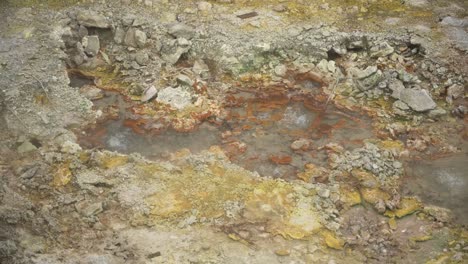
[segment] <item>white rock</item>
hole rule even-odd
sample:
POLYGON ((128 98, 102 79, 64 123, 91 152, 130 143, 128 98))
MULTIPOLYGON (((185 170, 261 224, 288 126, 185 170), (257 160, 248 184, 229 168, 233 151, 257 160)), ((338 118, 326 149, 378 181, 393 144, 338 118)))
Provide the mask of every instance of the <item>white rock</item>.
POLYGON ((154 98, 158 93, 157 89, 153 86, 151 86, 144 91, 142 96, 140 100, 143 102, 146 102, 154 98))
POLYGON ((204 1, 200 1, 202 2, 198 2, 197 7, 199 11, 206 12, 211 11, 212 7, 212 4, 208 2, 204 1))
POLYGON ((178 109, 183 109, 192 103, 192 95, 186 90, 180 87, 175 88, 171 87, 167 87, 162 90, 158 93, 157 101, 163 103, 168 104, 172 107, 178 109))

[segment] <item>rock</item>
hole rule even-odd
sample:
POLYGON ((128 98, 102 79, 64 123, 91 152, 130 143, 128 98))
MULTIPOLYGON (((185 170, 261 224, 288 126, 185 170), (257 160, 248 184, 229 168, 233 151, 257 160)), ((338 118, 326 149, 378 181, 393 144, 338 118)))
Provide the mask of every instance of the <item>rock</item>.
POLYGON ((408 105, 413 110, 418 112, 422 112, 430 110, 435 109, 437 105, 436 104, 431 97, 427 91, 422 89, 417 89, 411 88, 413 89, 406 89, 400 92, 400 100, 408 105))
POLYGON ((462 85, 456 84, 454 84, 447 88, 447 96, 451 98, 452 99, 457 99, 463 96, 464 96, 465 90, 465 89, 462 85))
POLYGON ((335 73, 336 69, 337 69, 336 66, 336 62, 332 60, 328 62, 327 68, 329 72, 334 73, 335 73))
POLYGON ((468 26, 468 18, 461 19, 459 18, 455 18, 450 16, 446 16, 448 17, 443 18, 441 22, 442 25, 457 27, 464 27, 468 26))
POLYGON ((14 241, 10 240, 6 240, 4 241, 0 241, 0 258, 4 258, 14 256, 17 251, 17 247, 14 241))
POLYGON ((305 150, 309 149, 312 143, 310 140, 306 139, 300 139, 295 141, 291 144, 290 148, 296 151, 299 150, 305 150))
POLYGON ((424 206, 424 212, 429 215, 435 218, 435 220, 441 222, 446 223, 450 222, 453 218, 452 212, 448 209, 435 206, 431 205, 428 205, 424 206))
POLYGON ((68 140, 61 145, 61 152, 71 154, 75 154, 83 150, 82 149, 79 144, 77 144, 68 140))
POLYGON ((82 38, 88 35, 88 30, 85 26, 81 25, 80 26, 78 30, 78 34, 80 38, 82 38))
POLYGON ((104 211, 102 202, 98 202, 89 204, 88 202, 82 202, 75 205, 77 212, 86 217, 91 217, 99 214, 104 211))
POLYGON ((77 20, 80 25, 82 25, 86 27, 105 28, 110 28, 111 25, 108 19, 104 16, 94 11, 86 10, 81 10, 77 15, 77 20))
POLYGON ((432 118, 438 118, 442 116, 444 116, 448 113, 447 112, 445 109, 441 108, 435 108, 437 109, 430 110, 428 114, 429 117, 432 118))
POLYGON ((428 5, 428 1, 426 0, 408 0, 406 1, 405 2, 405 3, 411 6, 420 7, 422 7, 428 5))
POLYGON ((183 74, 179 74, 176 78, 177 82, 182 85, 186 85, 187 86, 192 87, 194 83, 194 81, 189 78, 191 77, 187 77, 189 76, 183 74))
POLYGON ((116 42, 118 44, 122 44, 124 40, 125 36, 125 32, 122 27, 117 27, 114 34, 114 42, 116 42))
POLYGON ((161 50, 161 56, 164 61, 168 64, 172 65, 176 63, 183 54, 190 50, 191 44, 191 42, 186 40, 187 39, 177 39, 164 44, 161 50))
POLYGON ((285 65, 281 64, 281 65, 276 66, 274 69, 275 74, 280 77, 285 77, 287 72, 287 67, 285 65))
POLYGON ((37 150, 37 147, 34 145, 29 141, 24 141, 17 149, 18 153, 25 153, 37 150))
POLYGON ((405 103, 399 100, 398 100, 393 103, 392 108, 395 113, 403 116, 407 114, 406 111, 410 110, 409 106, 405 103))
POLYGON ((137 31, 133 28, 129 28, 126 33, 124 39, 124 43, 126 46, 135 47, 135 48, 138 47, 136 42, 135 35, 135 31, 137 31))
POLYGON ((168 104, 174 108, 178 109, 182 109, 191 104, 192 98, 191 94, 187 91, 184 89, 180 87, 175 88, 169 87, 167 87, 160 91, 157 98, 157 101, 163 103, 168 104))
POLYGON ((198 2, 197 6, 198 10, 203 12, 207 12, 211 11, 212 7, 212 4, 208 2, 204 1, 199 1, 201 2, 198 2))
POLYGON ((153 86, 150 86, 144 91, 142 96, 140 100, 143 102, 145 102, 149 101, 154 98, 155 98, 158 93, 157 89, 153 86))
POLYGON ((328 198, 330 195, 330 190, 323 188, 319 188, 321 189, 318 189, 317 193, 320 197, 324 198, 328 198))
POLYGON ((135 30, 134 37, 135 35, 135 42, 137 46, 141 48, 144 47, 147 41, 147 37, 146 33, 140 30, 135 30))
POLYGON ((389 55, 393 53, 394 52, 394 48, 387 42, 383 42, 375 46, 370 49, 370 56, 374 58, 380 57, 384 57, 389 55))
POLYGON ((122 21, 121 19, 123 25, 127 27, 131 26, 133 23, 135 19, 135 16, 131 14, 126 14, 122 19, 122 21))
POLYGON ((361 70, 357 68, 353 68, 355 67, 349 69, 349 73, 354 77, 358 79, 364 79, 376 73, 378 70, 377 66, 368 66, 365 70, 361 70))
POLYGON ((100 47, 100 43, 99 39, 97 35, 92 35, 94 36, 87 36, 83 37, 82 41, 82 45, 86 54, 93 57, 97 55, 99 51, 100 47))
POLYGON ((184 38, 188 40, 192 39, 193 38, 195 34, 195 30, 191 27, 185 24, 181 23, 174 23, 168 26, 168 33, 172 36, 176 38, 184 38))
POLYGON ((203 60, 196 60, 193 65, 192 70, 195 74, 202 76, 205 75, 202 73, 207 73, 209 72, 209 68, 207 64, 205 64, 203 60))
POLYGON ((94 186, 95 188, 96 186, 109 188, 113 186, 115 184, 110 180, 106 179, 104 175, 98 171, 94 170, 83 170, 81 171, 80 171, 75 174, 76 182, 82 189, 90 189, 94 186))
POLYGON ((283 4, 279 4, 273 7, 273 11, 281 13, 282 12, 283 12, 287 11, 287 7, 283 4))
POLYGON ((403 83, 399 80, 392 80, 388 85, 388 87, 392 92, 391 96, 396 99, 400 99, 400 95, 402 90, 406 89, 406 88, 403 83))
POLYGON ((139 65, 144 66, 148 64, 149 60, 149 56, 146 52, 142 51, 138 51, 135 56, 135 60, 139 65))

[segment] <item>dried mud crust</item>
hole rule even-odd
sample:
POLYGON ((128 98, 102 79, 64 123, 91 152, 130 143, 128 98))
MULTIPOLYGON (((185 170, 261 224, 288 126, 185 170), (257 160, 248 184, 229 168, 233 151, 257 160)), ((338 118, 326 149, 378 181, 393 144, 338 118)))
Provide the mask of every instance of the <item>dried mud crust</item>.
MULTIPOLYGON (((407 167, 419 160, 447 158, 446 165, 467 154, 466 52, 466 4, 419 1, 332 1, 315 3, 264 1, 162 2, 149 0, 134 2, 124 0, 80 3, 47 1, 37 10, 35 0, 1 6, 5 23, 0 23, 0 119, 5 125, 0 128, 0 261, 7 263, 418 263, 462 263, 467 260, 468 231, 459 220, 465 212, 433 198, 439 187, 417 181, 407 184, 408 177, 418 179, 407 167), (106 126, 110 121, 143 137, 159 137, 163 143, 171 133, 196 134, 207 125, 216 128, 204 133, 220 133, 197 151, 175 147, 158 156, 145 155, 152 150, 128 154, 103 150, 119 142, 102 140, 116 128, 106 126), (365 131, 357 137, 356 126, 365 131), (268 141, 269 134, 280 138, 268 141)), ((468 181, 459 172, 423 170, 445 188, 460 190, 468 181)), ((457 191, 456 199, 466 199, 457 191)))

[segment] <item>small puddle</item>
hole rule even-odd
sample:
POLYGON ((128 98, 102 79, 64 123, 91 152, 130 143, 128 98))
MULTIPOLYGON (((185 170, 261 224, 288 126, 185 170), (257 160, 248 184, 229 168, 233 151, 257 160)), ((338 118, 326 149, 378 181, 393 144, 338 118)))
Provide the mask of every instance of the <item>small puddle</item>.
POLYGON ((296 174, 304 169, 305 164, 312 163, 326 166, 327 157, 325 152, 317 149, 331 142, 340 144, 346 148, 351 149, 362 145, 363 140, 374 137, 370 119, 362 116, 358 118, 355 113, 346 113, 331 105, 326 105, 318 102, 312 98, 302 94, 295 94, 273 93, 266 95, 255 95, 245 92, 232 95, 229 102, 237 102, 237 106, 230 107, 228 122, 230 129, 228 136, 224 138, 224 146, 233 162, 237 163, 250 170, 257 171, 260 175, 281 178, 294 179, 296 174), (243 143, 246 147, 245 151, 229 151, 235 142, 243 143), (296 140, 307 142, 305 146, 299 149, 291 147, 296 140))
POLYGON ((449 157, 434 160, 412 161, 407 164, 406 169, 407 177, 405 181, 405 186, 406 191, 421 198, 425 204, 431 204, 452 210, 456 222, 464 225, 468 225, 468 173, 467 152, 449 157))

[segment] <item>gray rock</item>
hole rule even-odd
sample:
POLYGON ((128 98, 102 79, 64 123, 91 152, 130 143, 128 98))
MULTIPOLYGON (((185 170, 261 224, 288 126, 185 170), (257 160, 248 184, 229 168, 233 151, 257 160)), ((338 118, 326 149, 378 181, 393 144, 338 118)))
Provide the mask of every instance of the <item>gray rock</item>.
POLYGON ((394 48, 387 42, 383 42, 371 48, 370 53, 371 57, 375 58, 380 57, 384 57, 389 55, 393 53, 394 52, 394 48))
POLYGON ((207 64, 202 60, 196 60, 193 65, 192 70, 195 74, 202 76, 205 74, 203 73, 207 73, 209 72, 209 68, 207 64))
POLYGON ((464 27, 468 26, 468 18, 462 18, 464 19, 459 18, 455 18, 450 16, 446 16, 448 17, 443 18, 441 22, 442 25, 444 25, 456 27, 464 27))
POLYGON ((37 147, 33 145, 30 141, 24 141, 17 149, 18 153, 25 153, 37 150, 37 147))
POLYGON ((365 70, 361 70, 356 68, 352 68, 349 70, 350 74, 354 77, 354 81, 357 87, 362 91, 366 91, 371 89, 377 86, 381 81, 382 73, 378 70, 376 66, 368 66, 365 70))
POLYGON ((14 256, 17 251, 17 247, 14 241, 10 240, 6 240, 4 241, 0 241, 0 258, 14 256))
POLYGON ((193 38, 195 34, 195 30, 191 27, 185 24, 181 23, 174 23, 168 26, 168 33, 172 36, 176 38, 184 38, 188 40, 192 39, 193 38))
POLYGON ((199 1, 201 2, 198 2, 197 6, 198 10, 203 12, 207 12, 211 11, 212 7, 212 4, 208 2, 204 1, 199 1))
POLYGON ((90 100, 95 100, 100 99, 104 97, 104 95, 103 91, 95 86, 91 85, 85 85, 79 89, 80 93, 90 100))
POLYGON ((150 86, 144 91, 142 96, 141 99, 142 102, 146 102, 149 101, 157 96, 158 92, 156 88, 154 86, 150 86))
POLYGON ((281 65, 276 66, 274 69, 275 74, 280 77, 282 77, 286 76, 287 71, 287 67, 285 65, 281 64, 281 65))
POLYGON ((163 103, 171 105, 174 108, 179 109, 179 110, 184 108, 191 104, 192 96, 189 92, 184 89, 180 87, 175 88, 169 87, 167 87, 160 91, 157 98, 157 101, 163 103))
POLYGON ((393 80, 389 83, 388 87, 392 92, 391 96, 396 99, 400 99, 400 95, 402 90, 406 89, 403 83, 399 80, 393 80))
POLYGON ((84 170, 79 172, 75 175, 77 184, 83 189, 88 189, 92 186, 107 187, 111 187, 115 184, 110 180, 106 179, 103 174, 93 170, 84 170))
POLYGON ((438 118, 442 116, 444 116, 448 113, 447 112, 445 109, 441 108, 435 108, 437 109, 430 110, 428 114, 429 117, 432 118, 438 118))
POLYGON ((124 40, 125 36, 125 32, 123 28, 121 27, 117 27, 114 34, 114 41, 118 44, 122 44, 124 40))
POLYGON ((190 48, 191 42, 184 39, 180 39, 176 40, 172 40, 167 43, 164 44, 161 50, 162 59, 167 63, 171 65, 175 64, 183 54, 187 52, 190 48), (180 45, 182 44, 187 44, 185 45, 180 45))
POLYGON ((91 203, 91 204, 87 202, 82 202, 75 205, 77 212, 86 217, 89 217, 97 215, 102 212, 104 211, 102 202, 91 203))
POLYGON ((400 92, 400 100, 407 104, 413 110, 418 112, 422 112, 430 110, 435 109, 437 105, 436 104, 431 97, 428 92, 428 91, 421 89, 417 89, 411 88, 413 89, 406 89, 400 92))
POLYGON ((457 84, 454 84, 447 88, 447 96, 451 98, 452 99, 457 99, 463 96, 465 92, 465 88, 461 85, 457 84))
POLYGON ((125 15, 122 19, 122 24, 127 27, 132 25, 135 19, 135 16, 131 14, 129 14, 125 15))
POLYGON ((420 7, 422 7, 428 5, 428 1, 426 0, 408 0, 406 1, 405 2, 405 3, 411 6, 420 7))
POLYGON ((182 74, 179 74, 176 78, 176 79, 179 84, 184 85, 191 87, 193 86, 194 82, 191 78, 186 75, 182 74))
POLYGON ((104 16, 94 11, 85 10, 81 10, 77 15, 77 20, 79 24, 87 27, 106 28, 110 28, 111 25, 108 19, 104 16))
POLYGON ((139 65, 144 66, 148 64, 149 60, 149 56, 146 52, 142 51, 136 53, 135 58, 136 61, 139 65))
POLYGON ((97 35, 92 35, 94 36, 87 36, 83 37, 82 42, 83 47, 86 54, 93 57, 97 55, 99 51, 100 47, 100 43, 99 39, 97 35))
POLYGON ((80 37, 81 38, 82 38, 88 35, 88 30, 85 26, 81 25, 80 26, 78 30, 78 34, 80 37))
POLYGON ((129 28, 126 33, 124 39, 124 43, 126 46, 135 47, 135 48, 138 47, 136 42, 135 35, 135 31, 137 31, 133 28, 129 28))
POLYGON ((405 103, 399 100, 398 100, 393 103, 393 108, 396 109, 403 110, 405 111, 410 109, 408 105, 405 103))
POLYGON ((281 13, 282 12, 288 11, 287 10, 287 6, 283 4, 279 4, 273 7, 273 11, 281 13))
POLYGON ((350 68, 349 71, 352 76, 358 79, 364 79, 376 73, 378 70, 377 66, 368 66, 367 68, 363 70, 356 68, 350 68))
POLYGON ((138 47, 140 47, 140 48, 145 46, 147 41, 147 37, 146 33, 140 30, 135 30, 134 36, 135 38, 135 42, 138 47))

